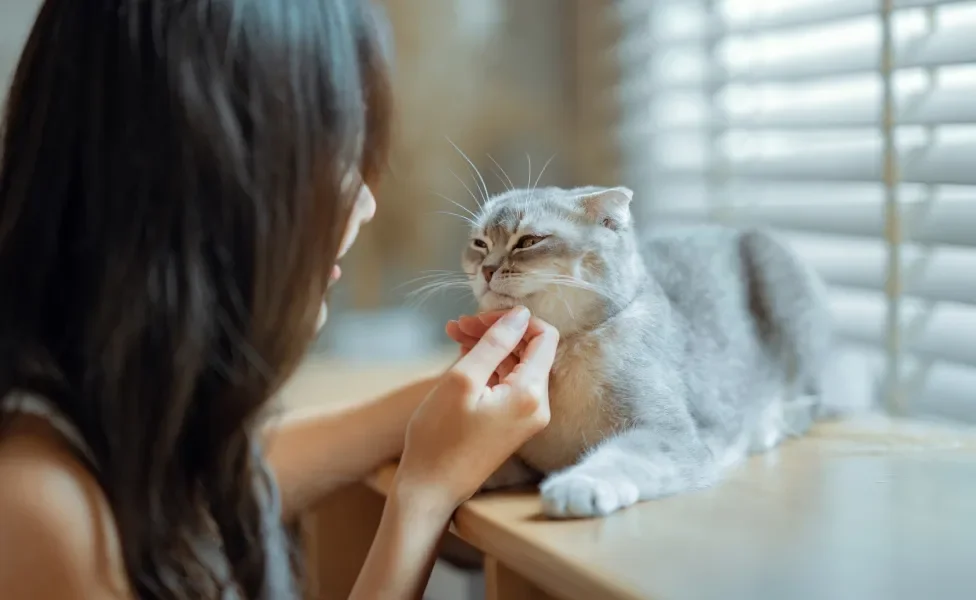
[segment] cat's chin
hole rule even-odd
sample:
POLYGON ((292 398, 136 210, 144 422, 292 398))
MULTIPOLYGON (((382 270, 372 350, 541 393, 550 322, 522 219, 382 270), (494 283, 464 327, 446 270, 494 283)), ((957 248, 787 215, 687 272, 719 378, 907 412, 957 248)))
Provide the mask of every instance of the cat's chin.
POLYGON ((500 310, 504 310, 524 304, 521 299, 492 291, 487 291, 481 297, 479 301, 479 307, 482 312, 500 310))

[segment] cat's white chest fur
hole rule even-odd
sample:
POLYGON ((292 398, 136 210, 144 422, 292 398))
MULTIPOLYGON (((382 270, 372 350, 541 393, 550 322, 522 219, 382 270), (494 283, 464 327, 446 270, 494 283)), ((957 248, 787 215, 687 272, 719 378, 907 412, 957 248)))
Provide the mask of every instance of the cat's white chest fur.
POLYGON ((549 472, 561 469, 576 463, 584 451, 613 433, 623 424, 622 416, 614 412, 613 403, 605 402, 601 371, 603 357, 599 345, 594 337, 585 334, 561 344, 552 369, 549 388, 551 412, 551 420, 546 429, 522 446, 518 454, 528 465, 539 471, 549 472))

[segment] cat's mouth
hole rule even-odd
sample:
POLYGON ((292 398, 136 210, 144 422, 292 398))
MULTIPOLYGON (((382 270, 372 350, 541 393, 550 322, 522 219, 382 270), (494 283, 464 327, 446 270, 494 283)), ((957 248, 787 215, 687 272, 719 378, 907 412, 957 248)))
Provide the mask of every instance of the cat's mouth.
POLYGON ((499 297, 514 300, 519 300, 521 296, 511 293, 511 285, 502 278, 497 278, 487 285, 486 294, 493 294, 499 297))

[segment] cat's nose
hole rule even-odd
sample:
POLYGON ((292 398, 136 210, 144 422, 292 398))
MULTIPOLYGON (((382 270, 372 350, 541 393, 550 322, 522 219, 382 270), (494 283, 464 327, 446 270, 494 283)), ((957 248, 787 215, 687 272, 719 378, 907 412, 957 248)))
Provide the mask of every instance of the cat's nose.
POLYGON ((498 268, 497 266, 482 266, 482 272, 486 282, 490 283, 494 274, 497 272, 498 268))

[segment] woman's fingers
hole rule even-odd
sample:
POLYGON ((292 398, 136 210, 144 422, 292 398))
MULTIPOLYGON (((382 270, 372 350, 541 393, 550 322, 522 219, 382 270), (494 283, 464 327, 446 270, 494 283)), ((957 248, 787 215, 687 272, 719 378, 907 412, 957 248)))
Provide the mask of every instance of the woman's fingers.
POLYGON ((464 346, 473 347, 483 334, 476 336, 469 335, 463 332, 458 321, 449 321, 445 328, 447 335, 455 342, 464 346))
MULTIPOLYGON (((463 356, 474 347, 489 328, 509 311, 494 311, 477 315, 465 315, 460 317, 455 321, 449 321, 446 326, 447 335, 461 346, 461 356, 463 356)), ((547 324, 543 321, 535 318, 530 320, 524 336, 512 352, 512 356, 518 359, 522 358, 527 348, 529 340, 543 333, 547 324)), ((509 371, 514 370, 514 365, 509 371)), ((503 380, 506 375, 502 375, 503 380)))
MULTIPOLYGON (((462 332, 457 321, 449 321, 445 329, 448 335, 452 340, 460 345, 460 355, 463 356, 475 346, 480 338, 468 335, 462 332)), ((513 351, 511 356, 505 361, 511 360, 513 369, 517 361, 511 357, 519 358, 526 347, 526 342, 524 338, 522 339, 513 351)))
POLYGON ((485 333, 488 328, 510 311, 489 311, 491 312, 480 313, 476 315, 466 315, 459 318, 457 322, 461 331, 468 335, 479 337, 485 333))
POLYGON ((513 355, 518 358, 522 357, 527 347, 527 343, 524 338, 516 347, 517 348, 513 351, 513 355))
POLYGON ((487 326, 483 324, 480 320, 473 316, 464 315, 458 318, 456 322, 458 326, 458 330, 464 334, 476 337, 480 337, 487 330, 487 326))
POLYGON ((486 327, 491 325, 504 315, 505 311, 490 311, 486 312, 480 313, 472 317, 486 327))
POLYGON ((514 355, 508 355, 500 364, 496 372, 500 380, 503 380, 514 371, 518 364, 518 361, 514 355))
POLYGON ((499 366, 512 352, 522 340, 529 325, 530 317, 529 311, 523 307, 516 307, 492 325, 470 350, 455 363, 453 370, 475 385, 485 385, 499 366))
MULTIPOLYGON (((473 315, 464 315, 460 317, 455 321, 449 322, 448 327, 451 327, 458 332, 458 335, 463 335, 472 338, 479 339, 488 329, 492 325, 509 311, 492 311, 473 315), (457 324, 452 327, 451 323, 457 324)), ((541 333, 544 322, 538 319, 532 319, 527 330, 526 337, 531 337, 541 333)), ((455 341, 459 341, 449 331, 448 333, 455 341)))
POLYGON ((554 327, 537 318, 532 317, 528 329, 539 332, 530 338, 522 354, 518 367, 510 376, 526 383, 537 383, 547 381, 554 361, 559 339, 559 333, 554 327))
MULTIPOLYGON (((461 346, 460 354, 461 358, 468 354, 491 327, 510 311, 494 311, 471 316, 469 315, 461 316, 458 320, 448 322, 446 329, 448 336, 461 346)), ((537 341, 536 346, 543 346, 542 362, 545 362, 545 353, 550 345, 548 338, 555 334, 555 341, 558 342, 558 333, 548 324, 537 318, 531 318, 523 337, 511 352, 510 356, 502 360, 495 369, 495 375, 488 385, 494 385, 499 380, 504 380, 517 369, 521 359, 526 359, 530 341, 545 335, 546 339, 537 341)), ((548 366, 543 365, 541 373, 547 374, 552 363, 548 366)), ((532 362, 541 360, 537 356, 532 362)), ((538 378, 539 374, 528 374, 538 378)))
POLYGON ((495 312, 491 313, 485 313, 491 316, 483 322, 479 315, 467 315, 463 316, 458 319, 459 327, 462 331, 468 335, 479 337, 485 333, 487 329, 505 314, 504 312, 500 314, 495 312))

